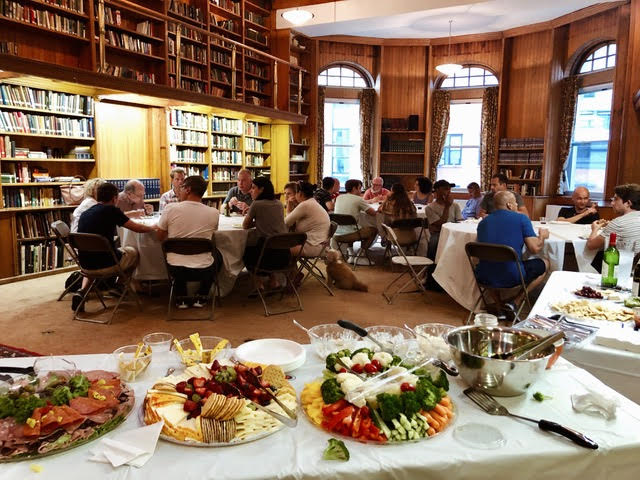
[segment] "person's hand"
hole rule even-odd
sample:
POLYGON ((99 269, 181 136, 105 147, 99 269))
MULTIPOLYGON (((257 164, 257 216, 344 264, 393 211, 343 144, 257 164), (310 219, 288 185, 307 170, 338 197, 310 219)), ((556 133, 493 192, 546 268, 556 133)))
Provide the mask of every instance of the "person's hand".
POLYGON ((445 206, 449 207, 453 204, 454 200, 451 194, 450 193, 444 198, 445 206))
POLYGON ((152 215, 154 211, 153 205, 149 204, 144 204, 144 210, 147 216, 148 215, 152 215))
POLYGON ((231 207, 236 206, 236 204, 241 203, 240 201, 239 203, 237 197, 232 197, 228 202, 231 207))
POLYGON ((607 220, 601 219, 593 222, 591 225, 592 232, 595 232, 604 227, 608 222, 607 220))
POLYGON ((539 228, 538 235, 540 239, 545 240, 549 238, 549 230, 546 228, 539 228))
POLYGON ((595 203, 593 203, 585 212, 585 216, 588 215, 592 214, 596 214, 598 210, 597 211, 597 207, 595 203))
POLYGON ((238 201, 234 196, 234 198, 236 201, 236 203, 234 204, 241 212, 243 215, 249 207, 245 202, 238 201))

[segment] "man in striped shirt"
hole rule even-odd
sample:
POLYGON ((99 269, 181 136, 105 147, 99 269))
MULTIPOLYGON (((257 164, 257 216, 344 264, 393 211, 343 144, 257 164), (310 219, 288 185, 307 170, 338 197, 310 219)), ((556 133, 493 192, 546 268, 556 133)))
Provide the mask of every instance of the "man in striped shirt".
POLYGON ((175 167, 171 170, 170 175, 172 188, 161 196, 159 203, 159 211, 162 212, 167 205, 171 203, 179 202, 178 192, 186 176, 186 172, 184 168, 180 167, 175 167))
POLYGON ((587 242, 587 248, 597 250, 603 249, 606 241, 609 237, 610 233, 616 233, 618 242, 624 242, 629 248, 633 247, 634 242, 640 242, 640 184, 626 184, 615 187, 614 196, 611 201, 611 205, 614 211, 618 216, 614 219, 610 221, 600 220, 593 222, 591 226, 592 230, 591 234, 587 242))

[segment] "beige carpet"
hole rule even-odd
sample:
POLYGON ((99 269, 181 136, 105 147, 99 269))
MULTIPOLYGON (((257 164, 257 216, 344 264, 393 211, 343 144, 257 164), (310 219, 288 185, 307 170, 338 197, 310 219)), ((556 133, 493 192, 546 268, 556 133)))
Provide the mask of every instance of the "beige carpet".
MULTIPOLYGON (((423 323, 441 322, 460 325, 466 318, 466 311, 445 294, 430 292, 426 295, 404 294, 397 297, 393 305, 388 305, 381 294, 384 287, 397 273, 391 273, 388 267, 358 267, 355 274, 369 285, 369 293, 335 290, 335 297, 331 297, 319 283, 311 278, 301 289, 304 311, 265 317, 259 298, 247 299, 248 277, 240 278, 233 293, 222 300, 222 306, 216 309, 214 321, 166 321, 167 294, 159 289, 151 296, 142 294, 143 312, 139 311, 132 301, 121 306, 111 326, 72 321, 71 295, 58 302, 56 301, 68 274, 61 274, 0 286, 0 343, 19 347, 43 354, 70 354, 111 352, 119 346, 136 343, 147 333, 160 331, 172 333, 175 337, 183 338, 194 332, 228 338, 234 346, 250 339, 275 337, 286 338, 308 344, 308 335, 291 324, 293 317, 307 327, 324 323, 333 323, 340 318, 352 320, 364 326, 406 324, 413 326, 423 323)), ((190 309, 185 311, 201 314, 201 310, 190 309)), ((91 306, 95 309, 99 304, 95 300, 91 306)), ((277 301, 278 297, 272 297, 269 301, 277 301)))

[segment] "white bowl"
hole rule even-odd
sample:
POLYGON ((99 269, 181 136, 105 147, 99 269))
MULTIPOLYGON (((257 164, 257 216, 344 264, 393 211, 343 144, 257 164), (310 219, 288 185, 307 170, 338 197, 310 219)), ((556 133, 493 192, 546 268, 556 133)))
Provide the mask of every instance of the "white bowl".
POLYGON ((241 362, 250 362, 259 363, 267 365, 276 365, 282 368, 285 373, 296 369, 303 365, 306 358, 306 354, 304 348, 299 344, 290 340, 272 338, 274 339, 261 339, 248 342, 243 344, 236 348, 234 356, 241 362))

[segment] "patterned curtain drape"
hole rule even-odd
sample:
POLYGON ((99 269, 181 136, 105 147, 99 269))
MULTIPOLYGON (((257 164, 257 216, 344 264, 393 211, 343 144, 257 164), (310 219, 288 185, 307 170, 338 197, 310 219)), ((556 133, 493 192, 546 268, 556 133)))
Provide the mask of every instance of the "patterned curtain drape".
POLYGON ((493 173, 494 161, 496 150, 497 120, 498 114, 498 87, 489 87, 484 90, 482 105, 481 128, 480 150, 481 170, 481 190, 488 191, 490 187, 490 180, 493 173))
POLYGON ((558 180, 557 193, 562 195, 568 188, 566 171, 568 167, 569 156, 571 147, 571 141, 573 130, 579 87, 578 76, 574 75, 563 79, 561 88, 562 90, 562 107, 560 128, 559 149, 560 175, 558 180))
POLYGON ((436 181, 437 167, 441 159, 448 129, 450 114, 450 100, 451 96, 449 91, 444 90, 437 90, 433 93, 432 110, 431 141, 430 164, 430 177, 432 181, 436 181))
POLYGON ((369 187, 371 179, 371 146, 372 128, 374 116, 376 93, 375 89, 369 88, 365 88, 359 93, 360 107, 360 117, 361 139, 360 145, 361 153, 361 166, 363 177, 363 184, 369 187))
POLYGON ((317 138, 317 157, 316 161, 317 165, 317 175, 316 182, 320 188, 322 184, 322 179, 324 175, 323 169, 324 163, 324 121, 325 99, 326 87, 319 87, 318 90, 317 138))

